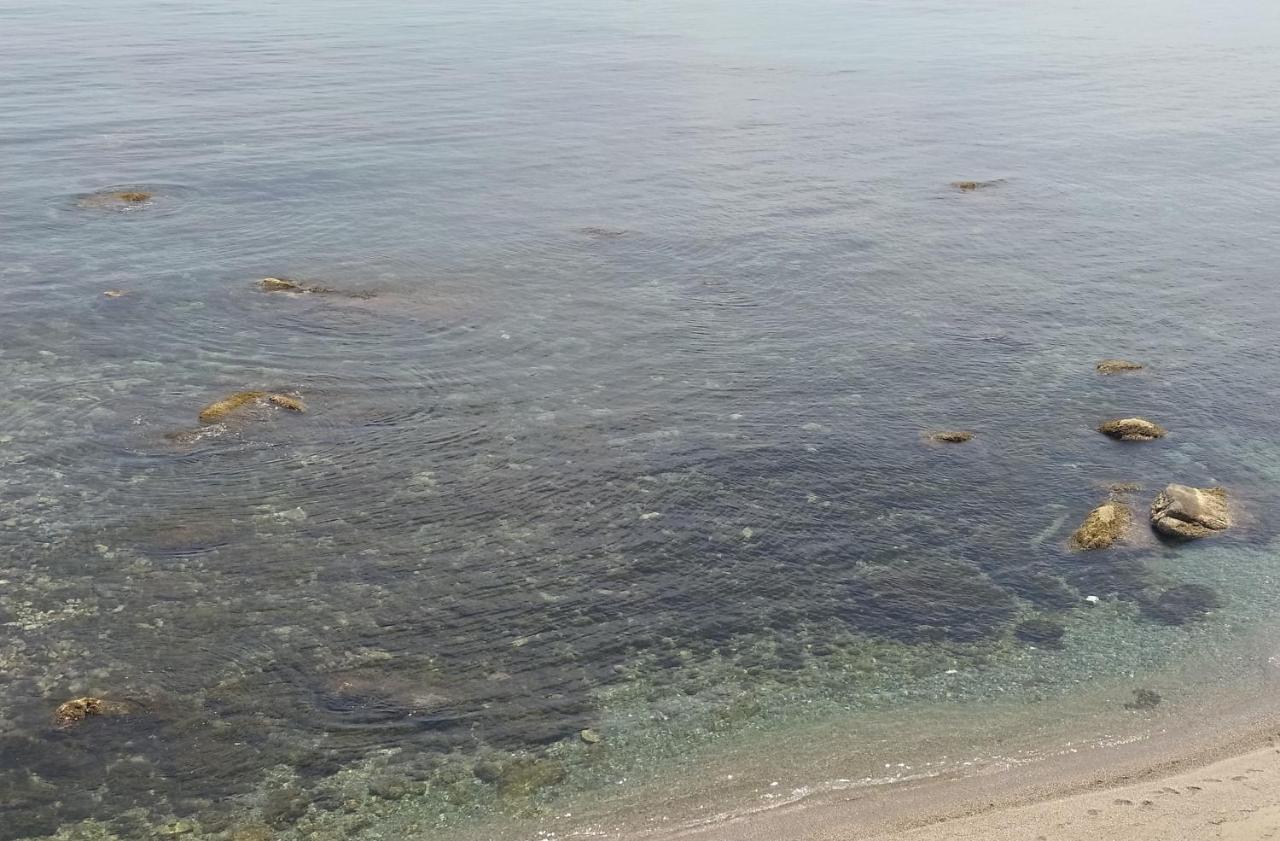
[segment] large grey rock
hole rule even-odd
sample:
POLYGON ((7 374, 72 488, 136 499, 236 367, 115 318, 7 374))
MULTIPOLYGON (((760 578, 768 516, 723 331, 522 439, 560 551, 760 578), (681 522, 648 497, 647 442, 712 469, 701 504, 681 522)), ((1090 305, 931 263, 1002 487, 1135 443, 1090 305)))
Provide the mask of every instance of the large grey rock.
POLYGON ((1221 488, 1198 488, 1177 484, 1170 484, 1156 496, 1151 508, 1151 521, 1154 528, 1162 534, 1185 539, 1199 538, 1225 530, 1231 525, 1225 490, 1221 488))

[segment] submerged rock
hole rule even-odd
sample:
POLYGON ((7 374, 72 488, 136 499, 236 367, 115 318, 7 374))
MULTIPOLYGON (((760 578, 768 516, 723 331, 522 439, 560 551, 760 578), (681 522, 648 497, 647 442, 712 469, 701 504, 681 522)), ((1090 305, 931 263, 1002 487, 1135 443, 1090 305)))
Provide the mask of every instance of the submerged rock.
POLYGON ((602 741, 602 737, 597 731, 588 728, 580 731, 579 736, 582 742, 591 745, 595 745, 602 741))
POLYGON ((974 191, 993 187, 1002 182, 999 180, 983 181, 969 180, 960 180, 951 182, 950 186, 961 191, 974 191))
POLYGON ((1072 542, 1080 548, 1089 550, 1106 548, 1119 540, 1132 521, 1132 515, 1128 506, 1118 500, 1109 500, 1091 511, 1084 521, 1072 536, 1072 542))
POLYGON ((1062 649, 1062 640, 1066 629, 1058 622, 1044 618, 1033 618, 1019 623, 1014 629, 1015 635, 1020 641, 1050 649, 1062 649))
POLYGON ((361 299, 373 298, 375 293, 364 291, 345 291, 317 285, 306 284, 284 278, 266 277, 259 281, 258 285, 264 292, 282 292, 296 294, 306 294, 327 295, 361 299))
POLYGON ((587 226, 578 229, 578 232, 587 236, 598 238, 614 238, 626 235, 626 230, 608 228, 597 226, 587 226))
POLYGON ((199 422, 214 425, 242 407, 264 400, 275 406, 299 413, 305 412, 305 406, 300 399, 285 394, 260 391, 242 391, 205 406, 198 415, 199 422))
POLYGON ((1123 703, 1124 709, 1136 711, 1143 711, 1153 709, 1159 705, 1163 699, 1157 692, 1147 688, 1134 689, 1133 700, 1123 703))
POLYGON ((105 704, 101 699, 90 697, 83 697, 66 701, 58 707, 54 714, 54 721, 57 726, 64 727, 88 717, 102 714, 105 704))
POLYGON ((265 277, 259 283, 260 287, 265 291, 272 292, 278 291, 300 293, 310 293, 324 290, 318 287, 307 286, 290 280, 273 277, 265 277))
POLYGON ((265 797, 261 807, 262 819, 269 825, 278 829, 285 829, 298 821, 307 811, 310 805, 310 800, 303 791, 291 784, 269 791, 265 797))
POLYGON ((1112 359, 1099 361, 1096 366, 1096 370, 1100 373, 1106 375, 1130 371, 1140 370, 1144 368, 1143 364, 1126 360, 1112 359))
POLYGON ((964 443, 973 439, 975 433, 968 431, 941 431, 939 432, 931 433, 929 437, 932 441, 943 443, 964 443))
POLYGON ((151 200, 154 195, 150 192, 139 190, 109 190, 86 195, 79 199, 79 206, 87 208, 103 208, 141 205, 151 200))
POLYGON ((1231 524, 1225 490, 1221 488, 1196 488, 1178 484, 1170 484, 1157 495, 1151 506, 1151 521, 1154 528, 1163 535, 1184 539, 1196 539, 1227 529, 1231 524))
POLYGON ((125 702, 112 701, 90 696, 86 696, 63 702, 54 712, 54 724, 59 727, 68 727, 89 717, 126 714, 131 710, 131 706, 125 702))
POLYGON ((1212 589, 1204 585, 1196 584, 1183 584, 1166 589, 1154 599, 1145 601, 1142 605, 1142 609, 1145 614, 1167 625, 1180 625, 1204 619, 1209 613, 1222 606, 1221 597, 1212 589))
POLYGON ((1162 427, 1151 421, 1137 417, 1131 417, 1106 421, 1098 427, 1098 431, 1116 440, 1129 441, 1149 441, 1164 437, 1167 433, 1162 427))
POLYGON ((104 292, 104 297, 111 299, 121 298, 128 294, 125 290, 115 289, 109 289, 104 292))
POLYGON ((478 763, 473 772, 477 779, 496 786, 499 795, 506 799, 529 798, 543 788, 557 784, 565 779, 566 771, 559 762, 544 758, 518 757, 507 761, 492 760, 478 763))

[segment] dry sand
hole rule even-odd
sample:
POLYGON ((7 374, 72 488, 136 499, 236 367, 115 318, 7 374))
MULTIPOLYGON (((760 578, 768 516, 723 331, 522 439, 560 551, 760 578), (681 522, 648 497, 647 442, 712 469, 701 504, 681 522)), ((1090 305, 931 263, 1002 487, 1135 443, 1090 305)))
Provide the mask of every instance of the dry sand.
POLYGON ((836 794, 683 829, 645 834, 641 837, 695 841, 1045 841, 1191 841, 1195 839, 1280 840, 1280 715, 1253 705, 1200 726, 1172 727, 1159 736, 1139 743, 1099 748, 1020 767, 999 769, 969 777, 931 780, 836 794))

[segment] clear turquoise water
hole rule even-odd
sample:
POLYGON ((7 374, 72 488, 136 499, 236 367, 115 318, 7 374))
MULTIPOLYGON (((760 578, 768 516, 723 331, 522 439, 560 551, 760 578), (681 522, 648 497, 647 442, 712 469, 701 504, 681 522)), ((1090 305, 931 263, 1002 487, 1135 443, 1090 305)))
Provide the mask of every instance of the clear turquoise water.
POLYGON ((422 802, 422 837, 441 837, 496 814, 534 821, 550 804, 728 732, 773 727, 815 708, 836 715, 1005 697, 1033 671, 1029 702, 1143 674, 1174 654, 1204 653, 1271 614, 1280 590, 1270 571, 1280 373, 1275 295, 1280 12, 1264 2, 1188 0, 1132 10, 1101 2, 660 2, 191 4, 123 1, 1 6, 0 350, 0 840, 37 837, 96 818, 124 838, 181 818, 215 838, 248 821, 286 834, 381 801, 422 802), (1138 509, 1166 482, 1225 485, 1240 505, 1242 525, 1211 545, 1173 546, 1150 540, 1094 556, 1069 552, 1066 537, 1112 483, 1139 482, 1138 509), (300 393, 307 414, 258 409, 197 438, 199 408, 242 388, 300 393), (1167 589, 1189 582, 1214 587, 1224 606, 1178 626, 1153 606, 1167 589), (1158 419, 1171 435, 1151 445, 1117 445, 1092 430, 1104 418, 1135 413, 1158 419), (131 712, 55 728, 58 703, 85 694, 120 700, 131 712), (1064 649, 1028 648, 1012 629, 1037 615, 1065 625, 1064 649), (266 295, 254 283, 271 274, 358 295, 266 295), (98 206, 84 198, 114 187, 154 192, 141 206, 98 206), (1142 359, 1145 372, 1100 378, 1092 366, 1105 356, 1142 359), (945 427, 978 432, 965 446, 931 446, 923 435, 945 427), (954 179, 998 180, 989 190, 957 192, 954 179))

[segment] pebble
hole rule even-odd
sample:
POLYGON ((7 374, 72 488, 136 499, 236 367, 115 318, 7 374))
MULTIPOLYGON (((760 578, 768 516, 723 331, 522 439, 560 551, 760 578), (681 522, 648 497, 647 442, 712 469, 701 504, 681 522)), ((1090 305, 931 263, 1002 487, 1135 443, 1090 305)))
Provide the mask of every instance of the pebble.
POLYGON ((1090 595, 1085 598, 1085 601, 1091 605, 1096 605, 1100 602, 1100 598, 1095 595, 1090 595))

